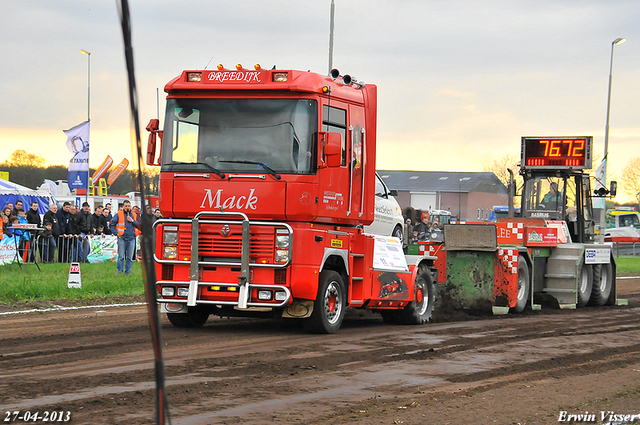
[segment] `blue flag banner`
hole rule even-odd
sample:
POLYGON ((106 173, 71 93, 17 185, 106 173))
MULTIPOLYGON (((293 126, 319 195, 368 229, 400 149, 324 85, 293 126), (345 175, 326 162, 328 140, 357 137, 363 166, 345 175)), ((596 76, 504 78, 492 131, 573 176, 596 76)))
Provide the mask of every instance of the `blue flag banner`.
POLYGON ((67 149, 74 155, 70 161, 68 171, 68 185, 70 190, 79 189, 87 189, 89 176, 89 145, 90 121, 86 121, 68 130, 63 131, 68 136, 67 145, 67 149))

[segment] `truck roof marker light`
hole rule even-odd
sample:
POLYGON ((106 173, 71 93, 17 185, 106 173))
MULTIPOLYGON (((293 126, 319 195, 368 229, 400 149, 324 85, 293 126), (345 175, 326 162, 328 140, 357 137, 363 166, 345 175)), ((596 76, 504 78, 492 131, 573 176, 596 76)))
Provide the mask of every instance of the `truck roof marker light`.
POLYGON ((217 69, 221 71, 224 70, 224 66, 222 64, 218 64, 217 67, 217 69))
POLYGON ((277 72, 273 73, 272 81, 275 82, 287 82, 288 80, 288 73, 286 72, 277 72))
POLYGON ((260 65, 261 64, 255 64, 254 67, 254 69, 258 71, 262 69, 260 65))
POLYGON ((201 81, 202 73, 200 72, 191 72, 187 73, 187 80, 190 82, 199 82, 201 81))
POLYGON ((323 86, 322 89, 322 93, 330 93, 331 90, 330 87, 326 86, 323 86))
POLYGON ((242 65, 240 64, 236 64, 236 69, 239 71, 243 69, 242 65))

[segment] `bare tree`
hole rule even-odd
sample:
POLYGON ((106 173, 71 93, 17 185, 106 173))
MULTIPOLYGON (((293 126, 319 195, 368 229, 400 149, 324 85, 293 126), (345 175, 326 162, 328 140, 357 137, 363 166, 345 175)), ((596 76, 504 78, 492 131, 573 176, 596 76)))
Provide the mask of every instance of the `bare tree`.
POLYGON ((507 187, 509 183, 509 174, 507 169, 511 169, 515 175, 518 175, 520 158, 516 156, 510 155, 506 155, 498 159, 494 160, 492 164, 483 166, 483 171, 488 172, 493 172, 500 181, 507 187))
POLYGON ((620 185, 623 192, 630 196, 637 202, 640 190, 640 157, 632 157, 627 163, 623 169, 621 178, 620 179, 620 185))
MULTIPOLYGON (((483 166, 483 171, 488 172, 493 172, 500 181, 508 188, 510 176, 508 170, 511 169, 514 173, 516 188, 521 188, 523 183, 522 177, 519 174, 519 167, 520 159, 518 156, 507 155, 495 160, 491 164, 483 166)), ((519 206, 520 204, 520 197, 517 195, 522 192, 516 189, 516 195, 514 199, 514 205, 519 206)))

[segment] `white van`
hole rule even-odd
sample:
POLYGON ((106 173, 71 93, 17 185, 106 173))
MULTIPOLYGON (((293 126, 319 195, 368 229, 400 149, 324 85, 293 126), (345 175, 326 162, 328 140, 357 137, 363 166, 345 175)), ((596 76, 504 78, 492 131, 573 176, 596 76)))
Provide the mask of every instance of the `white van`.
POLYGON ((401 242, 403 238, 403 231, 404 221, 401 209, 394 197, 398 193, 389 190, 379 175, 376 172, 375 193, 375 215, 374 222, 368 226, 364 226, 365 233, 387 236, 392 236, 398 238, 401 242))

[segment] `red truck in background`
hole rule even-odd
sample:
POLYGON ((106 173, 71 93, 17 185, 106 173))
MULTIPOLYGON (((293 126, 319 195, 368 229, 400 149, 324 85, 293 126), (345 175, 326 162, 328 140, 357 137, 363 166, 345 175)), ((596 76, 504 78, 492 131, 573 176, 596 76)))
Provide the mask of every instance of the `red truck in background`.
POLYGON ((223 316, 260 315, 302 319, 310 332, 333 333, 340 328, 347 306, 379 311, 388 323, 419 324, 429 321, 433 305, 433 258, 426 256, 404 256, 398 239, 364 233, 363 227, 374 222, 377 86, 365 84, 335 70, 328 76, 303 71, 237 67, 229 70, 220 65, 216 70, 187 70, 166 85, 167 101, 164 130, 159 130, 159 120, 150 120, 147 163, 161 166, 159 181, 159 207, 166 218, 156 221, 155 255, 160 307, 174 326, 201 327, 211 314, 223 316))

